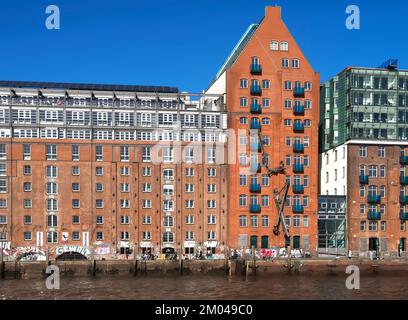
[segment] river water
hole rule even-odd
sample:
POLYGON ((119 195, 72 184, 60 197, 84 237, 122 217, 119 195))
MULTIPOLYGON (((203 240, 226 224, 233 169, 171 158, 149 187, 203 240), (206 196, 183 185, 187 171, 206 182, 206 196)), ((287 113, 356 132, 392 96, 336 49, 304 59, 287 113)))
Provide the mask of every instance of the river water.
POLYGON ((284 275, 259 275, 246 278, 235 276, 229 277, 217 275, 157 276, 142 276, 136 277, 126 276, 98 277, 94 278, 88 277, 61 277, 60 290, 50 290, 46 289, 44 280, 0 280, 0 299, 118 299, 122 300, 131 299, 211 299, 230 299, 234 300, 245 299, 366 299, 408 299, 408 281, 407 277, 381 276, 362 276, 360 280, 360 290, 347 290, 345 284, 346 276, 307 276, 282 274, 284 275))

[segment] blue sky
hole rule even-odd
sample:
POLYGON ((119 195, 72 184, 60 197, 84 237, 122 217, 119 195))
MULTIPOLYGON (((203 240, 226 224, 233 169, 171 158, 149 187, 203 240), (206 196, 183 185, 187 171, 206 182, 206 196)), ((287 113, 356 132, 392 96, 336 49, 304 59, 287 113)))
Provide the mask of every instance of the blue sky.
POLYGON ((400 67, 408 69, 408 41, 406 37, 408 4, 406 0, 275 0, 271 1, 261 0, 119 0, 113 1, 81 0, 13 0, 0 3, 1 68, 0 80, 17 80, 162 85, 176 86, 185 91, 197 92, 205 89, 249 24, 259 22, 263 15, 265 5, 282 5, 284 21, 316 71, 320 71, 323 82, 347 66, 377 66, 387 59, 394 57, 400 59, 400 67), (361 12, 361 30, 349 31, 345 26, 346 15, 345 10, 349 4, 359 5, 361 12), (61 30, 45 29, 46 6, 51 4, 58 5, 61 12, 61 30))

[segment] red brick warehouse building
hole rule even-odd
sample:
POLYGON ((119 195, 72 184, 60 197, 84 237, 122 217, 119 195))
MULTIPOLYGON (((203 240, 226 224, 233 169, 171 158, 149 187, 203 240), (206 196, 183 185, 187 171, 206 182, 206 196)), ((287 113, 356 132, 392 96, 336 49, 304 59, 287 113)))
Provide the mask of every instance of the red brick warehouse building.
MULTIPOLYGON (((282 233, 277 236, 273 234, 273 227, 277 220, 278 212, 273 201, 273 192, 275 188, 282 188, 286 178, 291 185, 284 210, 285 221, 292 239, 290 244, 292 248, 308 250, 314 252, 317 244, 318 147, 319 99, 319 74, 314 71, 282 20, 280 7, 266 7, 265 16, 259 24, 251 25, 240 40, 218 73, 207 92, 221 94, 225 93, 228 116, 228 128, 235 130, 236 147, 234 151, 235 163, 229 165, 228 243, 233 247, 248 247, 252 246, 266 248, 273 246, 284 247, 285 239, 282 233), (268 178, 263 165, 260 169, 258 164, 267 164, 271 168, 279 166, 280 161, 284 162, 287 169, 286 176, 268 178), (245 168, 252 167, 253 172, 243 172, 245 168), (261 138, 259 142, 257 130, 261 138)), ((231 154, 231 142, 229 148, 231 154)))

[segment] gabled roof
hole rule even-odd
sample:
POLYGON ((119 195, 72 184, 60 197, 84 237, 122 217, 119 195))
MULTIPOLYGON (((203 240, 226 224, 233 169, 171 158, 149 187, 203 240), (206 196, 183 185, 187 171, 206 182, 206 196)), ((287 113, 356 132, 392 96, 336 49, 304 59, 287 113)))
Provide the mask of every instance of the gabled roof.
POLYGON ((259 22, 258 24, 254 24, 250 25, 236 45, 230 54, 217 73, 215 79, 211 82, 213 83, 223 74, 226 69, 232 66, 248 43, 258 28, 260 24, 259 22))

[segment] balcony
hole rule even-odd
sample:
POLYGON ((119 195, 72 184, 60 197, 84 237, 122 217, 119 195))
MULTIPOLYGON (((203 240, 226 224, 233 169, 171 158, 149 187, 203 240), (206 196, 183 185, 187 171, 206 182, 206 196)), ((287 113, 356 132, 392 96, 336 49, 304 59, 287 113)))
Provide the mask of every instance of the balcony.
POLYGON ((302 184, 294 184, 293 187, 293 193, 297 194, 301 194, 304 193, 304 185, 302 184))
POLYGON ((260 96, 262 93, 261 87, 258 85, 251 85, 251 87, 250 91, 251 95, 258 96, 260 96))
POLYGON ((304 173, 304 165, 302 164, 294 164, 293 168, 293 172, 295 173, 302 174, 304 173))
POLYGON ((304 98, 305 96, 305 92, 303 87, 295 87, 293 93, 295 98, 304 98))
POLYGON ((401 195, 400 198, 400 204, 406 205, 407 203, 408 205, 408 196, 405 196, 401 195))
POLYGON ((407 221, 408 219, 408 212, 400 212, 400 220, 405 221, 407 221))
POLYGON ((381 196, 379 195, 368 195, 368 200, 367 198, 368 203, 373 204, 380 204, 381 202, 381 196))
POLYGON ((261 191, 261 185, 257 183, 251 183, 250 186, 250 192, 253 193, 260 193, 261 191))
POLYGON ((258 142, 251 142, 250 145, 250 150, 253 151, 261 152, 262 151, 261 144, 258 142))
POLYGON ((250 108, 250 112, 253 114, 262 114, 262 109, 260 104, 258 103, 252 103, 250 108))
POLYGON ((304 212, 304 208, 303 205, 293 205, 292 208, 293 213, 295 213, 300 214, 304 212))
POLYGON ((259 204, 250 204, 250 213, 259 213, 261 212, 261 208, 259 204))
POLYGON ((368 217, 367 215, 368 220, 381 220, 381 212, 374 210, 369 210, 368 213, 368 217))
POLYGON ((255 129, 259 130, 261 129, 261 125, 259 120, 255 118, 252 118, 250 124, 250 129, 255 129))
POLYGON ((251 173, 260 173, 261 171, 261 164, 257 163, 251 163, 250 165, 250 169, 251 173))
POLYGON ((403 185, 408 185, 408 176, 400 176, 400 184, 403 185))
POLYGON ((408 156, 401 156, 400 159, 400 164, 403 165, 408 165, 408 156))
POLYGON ((294 115, 297 116, 304 116, 305 112, 305 111, 304 107, 299 105, 295 105, 293 111, 294 115))
POLYGON ((296 133, 303 133, 304 131, 304 124, 301 122, 294 122, 293 131, 296 133))
POLYGON ((369 182, 369 176, 367 175, 360 175, 359 178, 360 184, 367 185, 369 182))
POLYGON ((301 143, 294 143, 293 146, 293 152, 296 153, 303 153, 304 151, 304 145, 301 143))
POLYGON ((259 64, 251 64, 250 66, 250 70, 251 74, 256 75, 261 75, 262 73, 262 69, 261 64, 257 63, 259 64))

